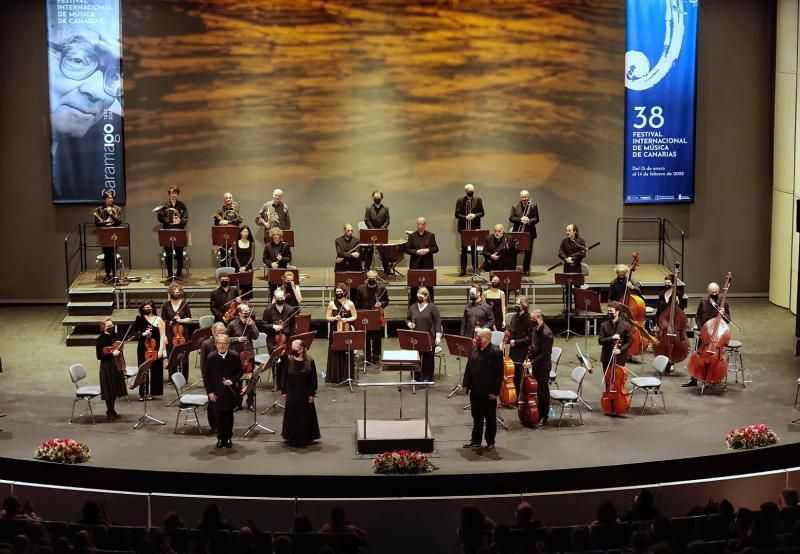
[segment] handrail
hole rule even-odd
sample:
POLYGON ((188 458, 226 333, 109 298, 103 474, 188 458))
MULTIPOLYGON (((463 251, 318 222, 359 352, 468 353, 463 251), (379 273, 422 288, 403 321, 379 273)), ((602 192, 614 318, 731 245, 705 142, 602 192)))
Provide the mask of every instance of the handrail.
POLYGON ((84 250, 84 238, 82 234, 82 229, 80 224, 76 224, 64 239, 65 273, 65 291, 69 291, 70 285, 74 278, 70 270, 70 265, 77 254, 79 257, 79 273, 85 271, 86 265, 84 250), (70 240, 77 234, 78 245, 70 253, 70 240))
POLYGON ((624 243, 647 244, 657 244, 659 252, 659 263, 662 263, 661 253, 663 249, 661 248, 663 223, 661 218, 653 218, 622 217, 617 218, 616 229, 615 254, 615 264, 619 264, 620 246, 624 243), (624 223, 637 224, 654 224, 654 229, 656 238, 650 239, 628 239, 622 238, 622 233, 625 230, 620 228, 624 223))
POLYGON ((680 261, 682 266, 681 271, 682 275, 686 276, 685 258, 684 254, 685 250, 685 232, 667 219, 663 219, 661 233, 661 248, 660 259, 662 264, 669 267, 673 265, 675 260, 674 258, 667 262, 667 248, 672 255, 677 255, 677 261, 680 261), (672 239, 667 226, 679 233, 680 243, 680 250, 672 245, 672 239))

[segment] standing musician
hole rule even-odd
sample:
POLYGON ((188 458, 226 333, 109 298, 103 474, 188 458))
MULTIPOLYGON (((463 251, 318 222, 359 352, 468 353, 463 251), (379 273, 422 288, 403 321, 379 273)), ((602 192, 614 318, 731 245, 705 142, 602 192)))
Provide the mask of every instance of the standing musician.
MULTIPOLYGON (((252 233, 249 227, 245 225, 239 229, 237 240, 233 244, 233 255, 232 262, 236 271, 240 273, 249 272, 253 270, 253 263, 255 256, 255 244, 252 239, 252 233)), ((249 294, 253 289, 252 284, 248 284, 242 283, 241 289, 243 294, 249 294)))
MULTIPOLYGON (((368 229, 388 229, 390 222, 389 208, 382 204, 383 196, 383 192, 375 190, 372 194, 373 203, 365 209, 364 223, 368 229)), ((371 268, 374 252, 374 246, 368 246, 364 252, 364 259, 365 269, 371 268)), ((390 274, 391 269, 386 261, 382 260, 383 271, 386 275, 390 274)))
POLYGON ((115 349, 113 345, 120 339, 113 329, 114 325, 111 317, 107 317, 100 321, 101 334, 97 337, 96 348, 96 357, 100 361, 99 374, 99 380, 102 400, 104 400, 107 408, 107 421, 121 418, 115 409, 116 398, 126 397, 127 393, 123 373, 118 370, 114 360, 122 354, 121 350, 115 349))
POLYGON ((601 324, 598 341, 602 348, 601 357, 601 363, 604 369, 607 368, 612 356, 616 354, 616 361, 617 365, 625 366, 627 358, 626 352, 630 348, 631 342, 631 328, 629 324, 625 319, 621 317, 621 305, 617 302, 613 301, 608 303, 607 310, 608 318, 601 324), (616 340, 622 340, 622 345, 618 348, 614 347, 616 340))
POLYGON ((579 230, 577 226, 569 223, 566 227, 566 237, 561 241, 558 256, 564 263, 563 270, 564 273, 582 273, 581 263, 586 254, 586 245, 585 240, 579 237, 579 230))
MULTIPOLYGON (((416 294, 416 302, 408 307, 406 322, 409 329, 429 333, 434 349, 440 345, 442 333, 442 325, 441 318, 438 308, 431 302, 429 290, 425 287, 420 287, 416 294)), ((433 381, 434 373, 434 352, 420 352, 421 364, 421 372, 415 372, 414 380, 433 381)))
MULTIPOLYGON (((206 363, 209 356, 216 351, 216 337, 221 334, 225 334, 226 330, 225 324, 221 322, 217 322, 212 325, 211 330, 212 334, 200 344, 199 357, 200 369, 204 384, 210 382, 206 370, 206 363)), ((216 412, 212 409, 207 409, 207 418, 209 426, 212 431, 216 431, 216 412)))
POLYGON ((537 426, 545 425, 548 421, 550 402, 549 383, 550 373, 552 369, 552 350, 554 338, 553 333, 544 321, 542 310, 536 308, 531 315, 534 328, 531 337, 531 343, 528 355, 528 359, 523 366, 525 370, 531 369, 538 384, 537 393, 537 401, 539 413, 539 419, 537 426))
MULTIPOLYGON (((160 316, 166 323, 166 341, 167 357, 170 356, 174 346, 176 331, 179 325, 184 326, 185 340, 188 340, 188 330, 187 326, 192 323, 191 311, 190 307, 184 297, 184 291, 181 285, 177 283, 173 283, 168 287, 169 297, 168 301, 162 304, 160 312, 160 316)), ((189 366, 188 355, 183 358, 180 370, 188 382, 189 366)))
MULTIPOLYGON (((287 351, 289 339, 296 333, 296 318, 292 317, 299 309, 288 305, 283 292, 281 289, 276 289, 274 295, 274 302, 270 304, 266 307, 262 316, 263 326, 267 336, 267 346, 270 353, 275 349, 278 335, 282 335, 287 351)), ((280 385, 283 381, 283 376, 287 361, 287 352, 286 351, 276 362, 275 367, 275 383, 280 385)))
MULTIPOLYGON (((105 227, 118 226, 122 224, 122 208, 118 205, 114 204, 114 195, 107 191, 103 193, 103 205, 98 207, 92 212, 95 218, 95 223, 96 227, 105 227)), ((105 278, 103 282, 106 283, 113 281, 116 276, 115 250, 113 246, 102 248, 104 260, 105 272, 105 278)))
MULTIPOLYGON (((654 321, 658 324, 660 314, 670 308, 671 301, 672 287, 675 281, 675 275, 670 273, 664 276, 664 289, 659 294, 654 321)), ((688 304, 687 300, 679 289, 676 289, 677 295, 677 305, 683 310, 685 310, 688 304)))
MULTIPOLYGON (((373 270, 369 270, 366 275, 367 279, 357 290, 357 298, 356 305, 359 310, 370 310, 385 309, 389 303, 388 290, 386 286, 379 284, 377 280, 378 274, 373 270)), ((374 364, 379 364, 382 353, 381 343, 383 333, 381 329, 371 331, 367 331, 367 338, 365 354, 367 361, 374 364)))
POLYGON ((493 329, 495 323, 494 314, 488 304, 482 300, 480 287, 472 286, 469 290, 469 301, 464 310, 461 323, 460 332, 460 336, 473 337, 478 328, 484 328, 493 329))
POLYGON ((336 332, 353 330, 351 323, 357 319, 357 310, 353 302, 347 298, 348 287, 343 283, 338 283, 334 292, 335 297, 328 305, 326 313, 326 320, 331 324, 328 345, 328 359, 325 382, 329 383, 338 384, 353 376, 355 365, 355 356, 351 354, 348 361, 348 355, 346 351, 333 351, 333 337, 336 332))
POLYGON ((511 318, 507 332, 509 335, 509 356, 514 363, 514 382, 516 391, 519 393, 523 374, 523 363, 528 356, 528 350, 531 344, 531 335, 533 328, 533 323, 529 311, 529 303, 527 297, 523 296, 518 296, 515 301, 514 312, 511 318))
POLYGON ((285 403, 285 411, 281 435, 288 444, 293 447, 302 447, 321 437, 315 405, 315 401, 317 389, 317 372, 314 359, 308 355, 303 340, 293 340, 289 352, 287 368, 285 372, 281 386, 285 403))
POLYGON ((482 328, 476 332, 476 343, 471 352, 465 367, 462 385, 465 394, 469 394, 471 413, 473 421, 471 440, 462 447, 477 449, 481 448, 481 442, 485 424, 486 451, 495 450, 497 400, 503 380, 503 353, 499 348, 491 343, 491 330, 482 328))
MULTIPOLYGON (((226 331, 230 339, 229 341, 231 349, 241 356, 243 352, 247 352, 254 357, 252 342, 257 339, 259 335, 259 331, 255 322, 251 317, 251 307, 246 303, 242 303, 237 308, 237 317, 228 323, 226 331)), ((247 408, 251 408, 253 400, 253 394, 247 397, 247 408)), ((236 405, 241 409, 242 401, 241 396, 239 396, 236 405)), ((236 382, 236 390, 240 390, 240 383, 236 382)))
POLYGON ((512 232, 530 232, 530 248, 524 251, 523 262, 523 274, 529 277, 534 242, 537 237, 536 226, 539 221, 539 214, 537 204, 531 202, 530 193, 526 190, 520 191, 520 203, 512 205, 509 220, 513 225, 512 232))
POLYGON ((484 262, 483 269, 487 271, 500 270, 514 270, 516 267, 517 256, 518 252, 517 247, 517 241, 504 233, 504 225, 495 223, 492 234, 487 239, 483 249, 484 262))
MULTIPOLYGON (((282 201, 283 191, 276 188, 273 192, 273 200, 264 204, 259 211, 256 217, 255 221, 257 225, 262 226, 267 230, 277 227, 283 230, 287 230, 291 229, 291 223, 288 206, 282 201)), ((265 240, 267 236, 265 233, 265 240)))
POLYGON ((206 376, 205 387, 208 394, 210 408, 216 412, 217 432, 217 448, 232 448, 232 437, 234 422, 234 411, 240 398, 236 384, 240 381, 243 374, 242 365, 239 354, 235 351, 229 348, 231 340, 226 334, 222 333, 215 337, 216 352, 212 353, 206 361, 206 376))
MULTIPOLYGON (((418 217, 416 223, 416 232, 412 233, 408 236, 405 252, 410 256, 409 265, 409 269, 434 269, 434 262, 433 255, 439 251, 436 241, 435 234, 426 230, 426 219, 423 217, 418 217)), ((417 298, 418 287, 412 287, 409 296, 409 304, 416 302, 417 298)), ((432 303, 434 298, 434 292, 433 287, 428 287, 428 293, 432 303)))
POLYGON ((608 301, 622 302, 626 295, 626 289, 629 293, 642 296, 640 284, 632 279, 628 279, 629 267, 623 264, 617 264, 614 269, 617 277, 609 284, 608 301))
POLYGON ((488 305, 492 311, 494 319, 494 330, 503 330, 506 326, 506 318, 507 312, 505 292, 500 287, 500 278, 493 274, 490 284, 490 288, 483 292, 482 299, 488 305))
POLYGON ((241 225, 242 219, 239 210, 239 204, 233 201, 233 194, 227 191, 223 196, 223 205, 213 214, 213 225, 241 225))
POLYGON ((139 307, 139 314, 133 324, 134 332, 139 334, 137 349, 137 363, 140 367, 147 359, 147 340, 154 340, 155 359, 145 380, 139 385, 139 402, 144 401, 146 396, 150 400, 154 396, 161 396, 163 392, 163 360, 166 356, 166 336, 164 320, 156 313, 155 304, 152 299, 147 299, 139 307))
MULTIPOLYGON (((294 281, 294 273, 290 271, 286 271, 281 277, 282 284, 280 286, 284 293, 284 296, 287 304, 294 307, 298 307, 302 303, 303 299, 300 287, 300 285, 294 281)), ((277 286, 271 285, 271 290, 278 287, 277 286)))
MULTIPOLYGON (((184 203, 177 199, 181 189, 175 185, 168 188, 168 201, 159 209, 157 214, 158 220, 162 225, 162 229, 184 229, 188 223, 188 210, 184 203)), ((182 279, 182 275, 184 259, 183 247, 175 247, 174 250, 177 261, 172 258, 173 249, 165 246, 166 265, 168 273, 168 279, 182 279), (173 261, 178 266, 174 269, 173 261)))
MULTIPOLYGON (((475 230, 480 229, 480 220, 485 214, 481 198, 476 196, 474 192, 474 187, 471 183, 464 186, 465 196, 457 199, 456 203, 454 216, 457 220, 457 228, 459 232, 463 230, 475 230)), ((468 248, 471 252, 471 260, 473 272, 477 271, 477 252, 473 250, 472 246, 462 245, 461 249, 460 264, 460 276, 466 275, 467 255, 468 248)))
POLYGON ((223 322, 227 324, 228 320, 224 317, 233 301, 241 303, 240 291, 237 286, 231 286, 229 274, 224 272, 220 274, 219 283, 219 287, 213 290, 210 296, 210 308, 216 322, 223 322))
MULTIPOLYGON (((707 297, 702 299, 699 303, 696 312, 696 322, 698 329, 696 333, 700 334, 706 322, 717 317, 721 309, 723 318, 726 322, 730 322, 731 316, 729 304, 726 301, 724 306, 720 306, 720 286, 715 282, 710 282, 707 287, 707 297)), ((688 381, 680 386, 684 387, 691 387, 697 385, 697 380, 693 377, 688 381)), ((702 341, 697 341, 698 348, 702 341)))
POLYGON ((291 261, 292 257, 291 248, 283 241, 283 230, 277 227, 274 227, 268 231, 270 239, 265 245, 262 260, 265 266, 271 269, 286 268, 291 261))
POLYGON ((353 236, 353 227, 350 223, 346 223, 343 228, 343 235, 335 240, 336 255, 335 264, 335 271, 338 272, 352 271, 363 272, 359 242, 358 238, 353 236))

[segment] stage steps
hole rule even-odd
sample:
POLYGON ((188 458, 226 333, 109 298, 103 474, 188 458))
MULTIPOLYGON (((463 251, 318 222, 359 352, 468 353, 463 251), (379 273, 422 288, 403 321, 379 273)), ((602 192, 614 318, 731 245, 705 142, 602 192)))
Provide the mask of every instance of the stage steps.
POLYGON ((115 304, 114 287, 102 287, 102 288, 82 289, 71 288, 68 292, 67 315, 62 321, 62 325, 68 327, 68 333, 66 339, 67 346, 89 346, 94 345, 99 334, 99 320, 104 316, 113 315, 115 304))

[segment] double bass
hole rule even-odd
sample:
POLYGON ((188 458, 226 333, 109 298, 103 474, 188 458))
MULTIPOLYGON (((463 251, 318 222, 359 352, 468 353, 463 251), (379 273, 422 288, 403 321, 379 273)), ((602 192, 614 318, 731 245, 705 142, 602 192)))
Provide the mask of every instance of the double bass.
POLYGON ((527 366, 531 363, 527 358, 523 364, 524 372, 521 382, 517 403, 518 416, 521 424, 527 427, 535 427, 539 419, 539 413, 537 396, 538 394, 538 383, 531 373, 527 366))
POLYGON ((717 313, 716 317, 705 322, 701 330, 700 341, 698 349, 689 355, 688 370, 693 379, 709 384, 719 383, 727 376, 728 363, 724 353, 726 347, 731 337, 731 332, 728 324, 727 317, 723 316, 727 295, 733 275, 728 271, 719 304, 715 306, 717 313))
POLYGON ((641 354, 646 351, 649 345, 649 334, 642 332, 646 315, 646 306, 644 301, 638 294, 632 294, 627 285, 631 282, 633 273, 638 267, 640 256, 638 252, 634 252, 627 277, 626 282, 626 287, 621 304, 625 305, 630 311, 631 335, 631 343, 627 351, 627 356, 633 356, 641 354))
MULTIPOLYGON (((601 406, 605 414, 610 415, 619 415, 625 413, 630 409, 631 401, 631 393, 626 390, 627 371, 625 367, 616 363, 617 356, 615 353, 610 359, 608 367, 605 368, 604 380, 605 388, 601 398, 601 406)), ((617 339, 614 344, 614 349, 619 349, 622 345, 622 339, 617 339)))
MULTIPOLYGON (((517 404, 517 392, 514 383, 514 376, 515 372, 513 360, 508 356, 504 355, 503 359, 504 369, 503 382, 501 386, 499 397, 501 405, 508 407, 512 407, 517 404)), ((511 333, 510 329, 505 331, 501 349, 505 352, 505 347, 510 339, 511 333)))
POLYGON ((662 311, 658 319, 658 342, 653 345, 654 356, 665 355, 673 364, 683 362, 689 354, 689 342, 686 334, 687 320, 686 316, 678 302, 677 283, 680 270, 680 262, 676 262, 671 290, 670 309, 662 311))

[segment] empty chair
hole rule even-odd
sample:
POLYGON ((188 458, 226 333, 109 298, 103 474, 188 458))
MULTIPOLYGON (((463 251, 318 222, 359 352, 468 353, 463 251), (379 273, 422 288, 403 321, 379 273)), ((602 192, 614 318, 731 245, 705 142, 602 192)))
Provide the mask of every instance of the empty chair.
POLYGON ((217 282, 219 281, 220 277, 223 273, 226 274, 231 274, 236 273, 236 269, 232 267, 228 266, 222 266, 224 267, 220 267, 215 270, 215 278, 217 282))
POLYGON ((550 384, 555 384, 556 387, 558 387, 557 378, 557 372, 559 363, 562 353, 562 348, 553 345, 551 353, 551 358, 552 368, 550 372, 549 380, 550 384))
POLYGON ((504 333, 501 331, 492 331, 491 338, 491 344, 492 344, 498 347, 502 347, 502 345, 504 337, 504 333))
MULTIPOLYGON (((660 378, 663 374, 669 364, 669 357, 660 355, 653 359, 652 366, 657 373, 659 377, 641 377, 637 375, 629 369, 628 370, 634 377, 629 381, 633 385, 632 396, 638 389, 647 392, 642 406, 641 412, 643 415, 648 399, 652 396, 659 395, 661 398, 664 412, 666 415, 666 408, 664 396, 661 390, 662 382, 660 378)), ((654 406, 656 402, 651 398, 654 406)))
POLYGON ((208 396, 204 394, 184 394, 183 391, 186 386, 186 381, 182 373, 177 372, 171 375, 171 380, 175 389, 178 399, 178 411, 176 419, 175 432, 176 434, 181 413, 185 413, 186 417, 184 424, 188 423, 188 411, 193 412, 198 431, 202 434, 202 428, 196 410, 207 405, 208 401, 208 396))
POLYGON ((574 405, 578 407, 580 423, 583 424, 580 404, 582 401, 581 394, 583 381, 587 372, 586 368, 582 366, 578 366, 573 369, 571 374, 571 378, 577 385, 576 390, 564 390, 558 389, 550 391, 551 401, 557 401, 561 403, 561 408, 558 426, 560 426, 563 419, 564 409, 569 408, 571 416, 571 410, 574 405))
MULTIPOLYGON (((189 274, 191 265, 191 260, 187 249, 185 247, 183 253, 184 263, 183 272, 187 275, 189 274)), ((162 251, 160 255, 160 265, 162 272, 162 277, 166 277, 168 269, 166 263, 166 253, 162 251)))
MULTIPOLYGON (((69 423, 71 424, 74 418, 75 404, 83 400, 87 402, 87 410, 91 417, 93 423, 96 424, 91 404, 91 400, 101 395, 101 390, 99 385, 93 386, 87 386, 79 387, 78 383, 86 377, 86 368, 81 364, 74 364, 69 367, 69 376, 75 387, 75 397, 73 401, 71 417, 69 423)), ((82 416, 87 415, 85 410, 82 416)))
POLYGON ((198 321, 199 323, 199 329, 209 328, 213 325, 214 321, 214 315, 208 314, 200 317, 198 321))

